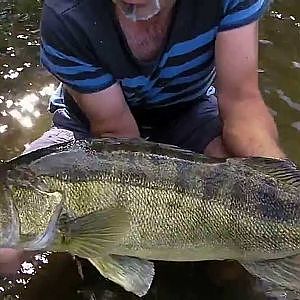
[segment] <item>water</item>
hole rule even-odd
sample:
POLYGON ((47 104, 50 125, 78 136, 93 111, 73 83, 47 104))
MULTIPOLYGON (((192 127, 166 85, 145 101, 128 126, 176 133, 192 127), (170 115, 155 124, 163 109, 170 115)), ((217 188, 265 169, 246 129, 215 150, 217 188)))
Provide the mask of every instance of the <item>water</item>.
MULTIPOLYGON (((51 75, 44 71, 39 64, 39 27, 40 3, 35 0, 0 0, 0 159, 7 159, 21 153, 29 142, 37 137, 51 125, 51 119, 47 112, 48 97, 57 84, 51 75)), ((261 88, 267 103, 272 111, 278 124, 282 146, 291 159, 300 164, 300 14, 300 0, 277 0, 272 3, 271 10, 261 24, 260 37, 261 41, 260 66, 261 88)), ((79 275, 76 261, 67 255, 39 256, 29 261, 15 277, 4 280, 0 285, 4 287, 6 291, 17 299, 62 299, 66 300, 97 299, 137 299, 136 297, 108 281, 104 280, 86 261, 82 261, 84 280, 79 275)), ((154 283, 149 294, 145 299, 154 300, 207 299, 249 299, 254 300, 266 299, 261 289, 255 288, 258 283, 238 265, 233 263, 218 263, 210 262, 193 264, 175 264, 159 263, 154 283)))

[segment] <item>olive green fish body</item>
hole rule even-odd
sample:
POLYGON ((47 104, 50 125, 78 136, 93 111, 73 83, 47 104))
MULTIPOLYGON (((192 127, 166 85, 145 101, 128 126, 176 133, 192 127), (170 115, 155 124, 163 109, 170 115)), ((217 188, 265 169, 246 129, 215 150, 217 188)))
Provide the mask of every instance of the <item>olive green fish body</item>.
MULTIPOLYGON (((42 150, 33 154, 34 159, 30 160, 30 154, 11 161, 6 164, 9 192, 19 216, 21 239, 30 242, 34 236, 49 242, 44 232, 54 232, 61 214, 72 220, 79 219, 99 211, 123 209, 128 214, 129 222, 128 230, 118 236, 109 254, 155 260, 186 261, 221 259, 235 259, 241 261, 259 261, 289 257, 300 253, 300 172, 288 161, 260 158, 213 159, 174 147, 147 142, 107 139, 96 141, 79 141, 46 149, 45 155, 42 150)), ((67 232, 63 239, 56 243, 66 244, 67 232)), ((92 261, 99 268, 99 263, 92 261)))
MULTIPOLYGON (((127 249, 135 252, 141 250, 145 252, 155 249, 190 249, 203 247, 212 250, 230 249, 235 258, 259 255, 268 258, 280 256, 280 252, 293 254, 300 248, 300 233, 299 218, 300 214, 299 189, 294 187, 289 189, 272 177, 246 164, 243 159, 213 160, 190 152, 168 147, 138 151, 139 144, 128 145, 126 150, 118 144, 106 145, 99 149, 96 143, 81 142, 69 149, 60 151, 33 161, 29 165, 30 173, 42 180, 49 191, 62 191, 65 197, 63 206, 74 217, 79 217, 101 209, 116 207, 122 207, 129 211, 131 218, 130 231, 120 245, 120 251, 127 249), (288 240, 285 231, 290 231, 288 240)), ((38 194, 30 205, 36 215, 33 218, 46 220, 39 213, 39 208, 42 204, 37 202, 38 194)), ((28 198, 21 202, 18 212, 25 212, 28 216, 28 198)), ((54 206, 48 211, 53 211, 56 204, 50 199, 54 206)))

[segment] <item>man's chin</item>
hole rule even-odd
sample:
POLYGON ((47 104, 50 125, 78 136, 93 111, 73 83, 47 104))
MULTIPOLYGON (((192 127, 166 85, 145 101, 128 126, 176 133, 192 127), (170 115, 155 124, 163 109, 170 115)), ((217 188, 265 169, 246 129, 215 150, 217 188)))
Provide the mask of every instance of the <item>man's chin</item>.
POLYGON ((143 5, 129 4, 126 3, 121 0, 114 0, 114 1, 119 7, 126 17, 130 20, 135 22, 138 21, 147 21, 151 19, 159 13, 161 8, 160 4, 160 0, 153 0, 149 1, 147 5, 143 5))

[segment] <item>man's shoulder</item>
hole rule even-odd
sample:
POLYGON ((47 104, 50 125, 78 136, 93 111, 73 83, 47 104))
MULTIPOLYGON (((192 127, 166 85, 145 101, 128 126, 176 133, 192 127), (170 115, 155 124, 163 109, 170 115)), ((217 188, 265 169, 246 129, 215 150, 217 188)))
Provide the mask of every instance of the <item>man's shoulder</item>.
MULTIPOLYGON (((43 4, 45 8, 49 8, 51 9, 58 14, 63 14, 68 11, 76 7, 81 0, 45 0, 43 4)), ((86 0, 82 0, 84 1, 86 0)))
MULTIPOLYGON (((94 4, 94 0, 45 0, 43 4, 45 8, 46 7, 49 8, 59 15, 61 15, 65 14, 74 10, 80 9, 83 6, 93 6, 94 4)), ((108 0, 97 0, 100 1, 96 4, 99 6, 108 0)))

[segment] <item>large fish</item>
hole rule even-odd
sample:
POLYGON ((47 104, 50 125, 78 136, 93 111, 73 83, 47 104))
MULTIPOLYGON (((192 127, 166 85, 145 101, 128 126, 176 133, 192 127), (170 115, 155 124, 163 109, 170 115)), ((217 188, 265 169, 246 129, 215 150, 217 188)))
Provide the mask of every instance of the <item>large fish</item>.
POLYGON ((237 260, 251 273, 276 285, 293 290, 300 290, 300 171, 289 161, 264 158, 241 158, 213 159, 174 147, 138 140, 114 139, 76 141, 41 149, 2 163, 0 167, 0 183, 3 190, 0 195, 0 247, 10 247, 31 250, 45 250, 65 252, 89 259, 102 275, 139 296, 145 295, 150 287, 154 274, 153 260, 176 261, 237 260))

